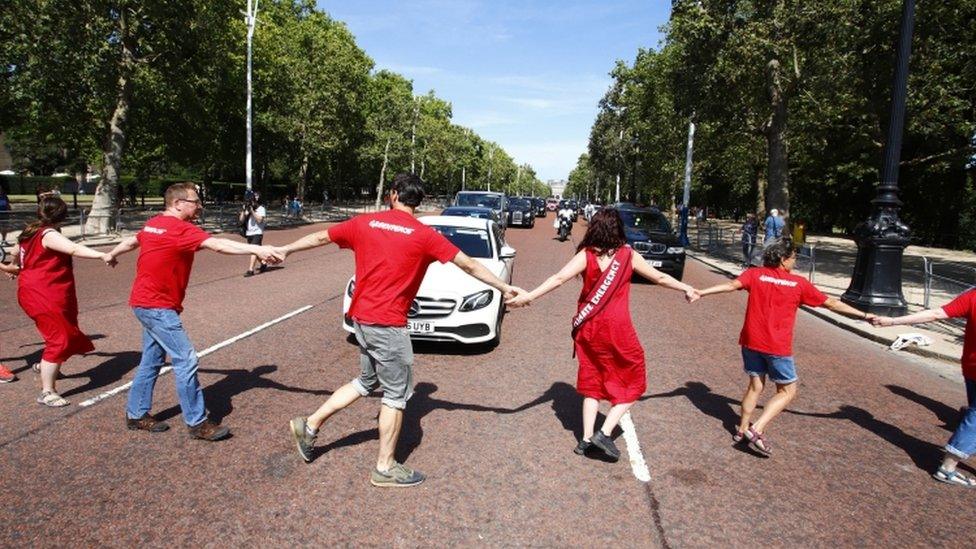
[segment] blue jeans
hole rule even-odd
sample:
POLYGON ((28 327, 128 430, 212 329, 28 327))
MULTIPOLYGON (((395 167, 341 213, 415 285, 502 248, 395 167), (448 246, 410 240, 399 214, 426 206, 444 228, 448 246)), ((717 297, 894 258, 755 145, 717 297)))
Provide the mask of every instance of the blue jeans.
POLYGON ((775 383, 783 385, 793 383, 798 380, 794 361, 792 356, 781 356, 768 354, 743 347, 741 349, 745 372, 752 377, 768 376, 775 383))
POLYGON ((167 354, 171 357, 177 392, 184 421, 189 427, 197 426, 206 419, 206 412, 202 390, 197 377, 198 357, 183 327, 178 313, 170 309, 144 308, 134 307, 132 311, 143 327, 143 339, 142 356, 130 389, 126 411, 127 417, 131 419, 141 418, 151 410, 154 387, 167 354))
POLYGON ((976 453, 976 381, 966 378, 965 383, 967 394, 968 408, 961 420, 959 425, 947 444, 945 448, 946 451, 961 460, 965 460, 976 453))

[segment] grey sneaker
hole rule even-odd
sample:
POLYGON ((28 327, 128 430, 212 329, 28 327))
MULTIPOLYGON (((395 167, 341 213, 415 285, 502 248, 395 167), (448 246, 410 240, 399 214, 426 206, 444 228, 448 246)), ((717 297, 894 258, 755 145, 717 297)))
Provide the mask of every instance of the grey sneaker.
POLYGON ((620 452, 615 445, 613 440, 601 432, 603 431, 597 431, 591 439, 591 443, 602 451, 606 455, 614 461, 618 460, 620 456, 620 452))
POLYGON ((297 449, 300 456, 306 463, 312 461, 312 452, 316 437, 308 434, 306 428, 306 424, 307 418, 303 417, 298 417, 290 420, 290 431, 296 443, 297 449))
POLYGON ((372 485, 380 487, 408 487, 418 485, 424 481, 426 477, 422 473, 413 470, 401 464, 394 462, 393 466, 387 472, 382 472, 376 469, 372 470, 370 481, 372 485))

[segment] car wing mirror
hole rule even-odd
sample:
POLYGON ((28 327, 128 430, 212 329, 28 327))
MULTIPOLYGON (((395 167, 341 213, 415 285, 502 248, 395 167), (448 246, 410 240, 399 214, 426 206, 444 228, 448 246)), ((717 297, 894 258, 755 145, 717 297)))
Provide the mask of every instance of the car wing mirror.
POLYGON ((513 259, 516 255, 516 249, 506 245, 501 248, 500 255, 500 259, 513 259))

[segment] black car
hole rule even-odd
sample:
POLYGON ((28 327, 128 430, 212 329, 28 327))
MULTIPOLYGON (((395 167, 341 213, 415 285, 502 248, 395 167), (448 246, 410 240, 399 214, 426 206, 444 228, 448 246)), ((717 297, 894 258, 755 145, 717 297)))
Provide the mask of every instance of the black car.
POLYGON ((508 226, 534 227, 536 211, 535 207, 530 198, 517 197, 513 197, 508 200, 508 226))
POLYGON ((614 205, 619 211, 624 223, 626 237, 629 245, 653 267, 672 276, 678 280, 682 279, 686 256, 685 251, 667 218, 656 208, 645 208, 627 204, 614 205))
POLYGON ((546 205, 546 199, 539 197, 532 197, 531 200, 536 209, 536 217, 546 217, 548 212, 546 205))
POLYGON ((485 207, 450 206, 442 211, 440 215, 445 216, 468 217, 488 219, 493 221, 501 226, 500 219, 493 209, 485 207))

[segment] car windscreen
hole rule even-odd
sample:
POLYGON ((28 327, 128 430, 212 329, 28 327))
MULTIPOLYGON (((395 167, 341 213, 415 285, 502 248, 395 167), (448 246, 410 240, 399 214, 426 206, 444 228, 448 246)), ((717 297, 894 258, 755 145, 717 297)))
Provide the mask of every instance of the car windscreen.
POLYGON ((649 232, 665 233, 669 234, 671 231, 671 226, 667 219, 661 214, 657 212, 649 211, 620 210, 620 214, 625 226, 635 228, 649 232))
POLYGON ((485 210, 474 210, 462 208, 448 208, 443 211, 441 215, 460 217, 467 217, 485 219, 490 218, 490 212, 485 210))
POLYGON ((478 194, 457 194, 456 206, 487 207, 497 210, 501 210, 501 197, 496 195, 497 196, 478 194))
POLYGON ((492 251, 488 232, 484 229, 446 226, 432 226, 435 230, 444 236, 468 256, 476 258, 492 258, 492 251))
POLYGON ((531 202, 527 199, 510 199, 509 204, 509 209, 516 209, 521 210, 533 208, 531 202))

